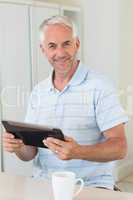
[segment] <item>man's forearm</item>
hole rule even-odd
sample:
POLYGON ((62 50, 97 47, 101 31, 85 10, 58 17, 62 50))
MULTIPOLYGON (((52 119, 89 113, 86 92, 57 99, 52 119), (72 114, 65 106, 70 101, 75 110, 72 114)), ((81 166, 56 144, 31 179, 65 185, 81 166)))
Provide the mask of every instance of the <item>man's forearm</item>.
POLYGON ((127 147, 124 141, 119 140, 119 137, 118 139, 110 138, 105 142, 93 145, 79 145, 81 146, 77 149, 76 156, 77 159, 81 159, 86 160, 98 162, 106 162, 114 160, 118 160, 124 158, 126 154, 127 150, 127 147))
POLYGON ((15 152, 15 153, 17 156, 18 157, 22 160, 24 161, 28 161, 31 160, 36 156, 37 152, 37 148, 32 146, 28 146, 24 145, 21 149, 15 152))

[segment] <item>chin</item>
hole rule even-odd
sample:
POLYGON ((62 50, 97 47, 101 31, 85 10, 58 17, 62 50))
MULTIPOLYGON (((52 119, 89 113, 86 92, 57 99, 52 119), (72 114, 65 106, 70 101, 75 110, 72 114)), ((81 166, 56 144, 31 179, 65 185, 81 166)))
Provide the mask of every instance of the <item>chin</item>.
POLYGON ((55 69, 66 70, 69 68, 70 64, 71 63, 67 64, 57 64, 53 65, 55 69))

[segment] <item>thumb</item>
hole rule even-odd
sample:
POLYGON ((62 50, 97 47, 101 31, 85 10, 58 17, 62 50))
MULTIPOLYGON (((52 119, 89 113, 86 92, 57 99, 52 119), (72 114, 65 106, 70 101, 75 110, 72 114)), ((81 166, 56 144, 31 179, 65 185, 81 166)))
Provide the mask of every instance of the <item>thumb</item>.
POLYGON ((73 141, 73 138, 66 136, 65 135, 65 140, 69 142, 73 141))

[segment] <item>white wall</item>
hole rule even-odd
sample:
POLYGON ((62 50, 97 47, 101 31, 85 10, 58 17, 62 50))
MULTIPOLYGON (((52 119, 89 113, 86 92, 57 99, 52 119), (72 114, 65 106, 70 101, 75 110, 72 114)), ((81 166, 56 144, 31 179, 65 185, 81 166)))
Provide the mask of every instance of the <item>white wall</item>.
POLYGON ((133 128, 133 77, 133 43, 133 25, 132 21, 133 17, 133 1, 131 0, 85 0, 83 1, 84 17, 84 59, 86 63, 93 67, 101 70, 110 74, 115 81, 118 85, 120 89, 120 99, 125 109, 130 116, 130 120, 126 128, 126 132, 128 144, 128 153, 127 158, 119 162, 118 163, 117 171, 119 179, 120 179, 132 172, 133 172, 133 152, 132 148, 133 142, 133 136, 132 132, 133 128))
POLYGON ((115 82, 118 83, 119 59, 119 43, 118 39, 119 33, 119 23, 118 19, 119 11, 119 0, 88 0, 90 1, 85 0, 83 1, 84 11, 84 55, 84 59, 86 63, 95 68, 106 73, 108 73, 115 82))
MULTIPOLYGON (((120 72, 119 70, 120 76, 120 81, 121 95, 120 97, 124 106, 126 110, 129 115, 130 120, 127 126, 127 130, 128 148, 128 155, 124 162, 123 160, 121 163, 121 166, 125 166, 126 164, 126 168, 125 168, 127 173, 133 172, 133 148, 132 150, 133 144, 133 1, 131 0, 120 0, 120 38, 119 36, 120 44, 120 72)), ((121 175, 123 171, 121 167, 120 167, 121 175)))

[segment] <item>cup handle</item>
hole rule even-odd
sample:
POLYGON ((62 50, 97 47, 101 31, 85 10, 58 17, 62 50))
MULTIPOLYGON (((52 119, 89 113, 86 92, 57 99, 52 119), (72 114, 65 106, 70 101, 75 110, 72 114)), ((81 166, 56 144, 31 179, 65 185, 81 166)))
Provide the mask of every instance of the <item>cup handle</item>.
POLYGON ((84 182, 81 178, 77 178, 75 182, 75 184, 78 182, 80 182, 80 188, 75 192, 74 197, 75 197, 80 193, 84 186, 84 182))

